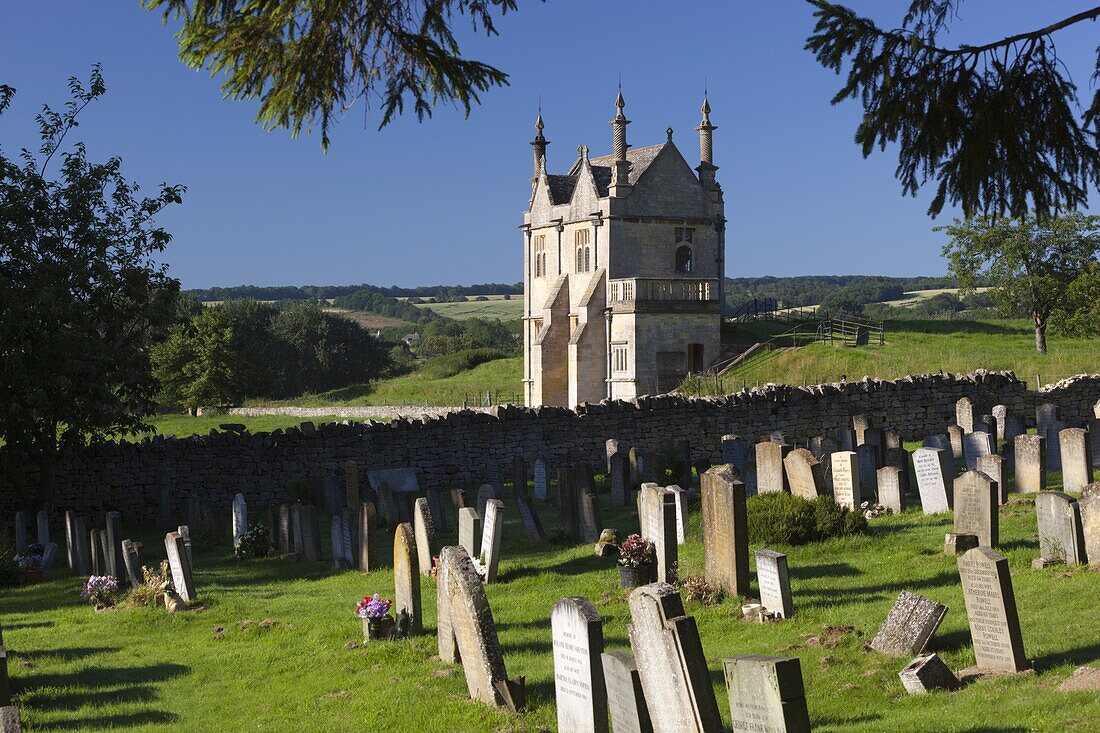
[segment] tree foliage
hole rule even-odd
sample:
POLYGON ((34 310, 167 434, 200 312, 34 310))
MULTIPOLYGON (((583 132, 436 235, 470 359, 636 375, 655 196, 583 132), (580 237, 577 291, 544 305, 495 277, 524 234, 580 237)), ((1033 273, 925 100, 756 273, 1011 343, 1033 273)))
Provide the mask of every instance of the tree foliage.
POLYGON ((986 278, 994 286, 990 293, 1002 311, 1009 315, 1021 309, 1029 315, 1034 325, 1037 351, 1046 353, 1046 332, 1052 317, 1064 303, 1066 291, 1076 280, 1095 266, 1097 254, 1100 250, 1100 217, 1075 212, 1058 218, 1039 219, 1032 215, 1016 219, 988 216, 956 221, 951 225, 936 229, 946 231, 952 240, 943 248, 952 273, 957 277, 964 292, 972 288, 977 278, 986 278))
POLYGON ((808 0, 815 8, 816 25, 805 46, 823 66, 839 73, 848 64, 847 80, 832 100, 859 99, 865 112, 854 138, 866 157, 875 149, 896 143, 900 152, 896 175, 905 193, 913 195, 932 178, 938 183, 928 212, 935 217, 947 203, 961 206, 965 215, 1006 214, 1021 218, 1032 211, 1041 217, 1085 206, 1089 187, 1100 184, 1100 155, 1096 144, 1100 125, 1100 91, 1080 119, 1077 89, 1057 55, 1052 35, 1066 26, 1100 17, 1100 6, 1085 10, 1044 27, 988 43, 948 47, 940 43, 961 0, 913 0, 900 28, 887 30, 842 5, 824 0, 808 0))
POLYGON ((241 100, 260 99, 257 121, 269 129, 286 128, 295 136, 319 123, 323 147, 327 149, 332 120, 358 100, 381 103, 381 129, 404 111, 408 99, 419 121, 431 116, 434 105, 445 102, 463 107, 468 115, 484 91, 507 83, 507 74, 487 64, 462 57, 452 26, 456 14, 468 17, 474 30, 495 36, 494 16, 517 8, 514 0, 143 0, 144 7, 162 11, 166 20, 183 19, 178 38, 181 58, 187 65, 227 75, 221 87, 226 97, 241 100))
POLYGON ((1055 307, 1055 317, 1052 321, 1052 331, 1061 335, 1074 337, 1085 338, 1100 336, 1100 263, 1091 262, 1067 288, 1064 297, 1060 299, 1055 307))
MULTIPOLYGON (((6 445, 3 455, 7 469, 22 461, 34 462, 39 468, 38 501, 47 501, 52 487, 54 457, 61 446, 144 429, 143 417, 153 410, 156 387, 149 365, 148 346, 164 333, 173 317, 179 285, 154 258, 168 245, 171 236, 154 221, 165 207, 182 202, 183 187, 163 185, 150 197, 139 196, 138 186, 124 179, 118 156, 101 163, 89 162, 83 144, 64 145, 66 137, 77 126, 80 113, 107 90, 97 65, 87 85, 74 78, 69 81, 71 99, 60 112, 45 106, 37 117, 42 142, 36 155, 24 148, 16 160, 0 149, 0 436, 6 445)), ((0 85, 0 114, 8 107, 15 89, 0 85)))

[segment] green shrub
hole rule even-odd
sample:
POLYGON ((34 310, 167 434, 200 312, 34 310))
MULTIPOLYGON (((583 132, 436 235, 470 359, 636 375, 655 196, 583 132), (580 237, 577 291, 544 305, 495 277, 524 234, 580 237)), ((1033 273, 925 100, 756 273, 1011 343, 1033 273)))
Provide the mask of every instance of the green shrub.
POLYGON ((775 492, 750 497, 747 502, 749 541, 755 545, 798 545, 839 536, 846 536, 866 531, 867 523, 863 516, 837 504, 829 497, 820 497, 813 501, 781 492, 775 492))
POLYGON ((430 359, 418 370, 425 376, 432 379, 442 379, 451 377, 474 368, 486 362, 507 357, 509 354, 503 350, 495 348, 476 348, 463 350, 430 359))
POLYGON ((256 523, 251 529, 240 536, 235 551, 237 559, 246 559, 266 557, 270 551, 269 531, 262 523, 256 523))

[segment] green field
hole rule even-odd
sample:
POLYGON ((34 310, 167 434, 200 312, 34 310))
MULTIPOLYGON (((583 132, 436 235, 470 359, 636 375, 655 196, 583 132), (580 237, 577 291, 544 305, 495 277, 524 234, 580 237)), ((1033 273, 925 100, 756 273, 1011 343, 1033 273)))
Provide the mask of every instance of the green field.
POLYGON ((511 300, 496 299, 485 301, 471 301, 421 304, 417 307, 430 309, 444 316, 459 320, 463 320, 475 317, 491 319, 498 319, 503 321, 518 320, 523 316, 523 296, 513 296, 511 300))
MULTIPOLYGON (((500 583, 487 587, 510 677, 526 675, 528 711, 516 717, 468 699, 461 667, 441 663, 436 656, 434 578, 421 579, 426 636, 399 642, 373 642, 361 649, 361 624, 352 614, 356 600, 373 591, 392 598, 392 570, 332 572, 327 564, 295 564, 278 560, 234 561, 227 545, 195 544, 196 583, 203 609, 173 615, 143 607, 94 612, 77 598, 81 580, 65 574, 40 585, 2 592, 0 603, 14 691, 28 730, 241 731, 476 731, 541 732, 556 730, 549 610, 560 597, 580 595, 591 600, 602 615, 607 649, 627 649, 629 613, 613 560, 595 557, 589 546, 531 545, 507 499, 500 583)), ((728 722, 720 659, 737 654, 794 655, 800 657, 813 729, 819 733, 901 731, 959 732, 1092 731, 1100 730, 1100 697, 1094 692, 1060 692, 1056 688, 1079 665, 1100 663, 1100 571, 1029 568, 1038 551, 1033 503, 1020 498, 1001 510, 1001 552, 1008 557, 1020 615, 1025 652, 1038 674, 980 681, 961 691, 913 697, 904 692, 897 673, 910 659, 883 656, 865 649, 900 590, 909 589, 947 605, 950 610, 932 645, 953 670, 975 663, 955 560, 942 552, 943 534, 951 529, 949 514, 925 518, 918 510, 871 520, 870 534, 797 547, 772 546, 789 554, 795 618, 766 626, 742 621, 737 597, 711 607, 685 600, 686 609, 697 621, 723 718, 728 722)), ((702 573, 700 511, 693 505, 681 558, 681 576, 702 573)), ((126 535, 144 540, 149 561, 165 556, 159 532, 128 525, 126 535)), ((634 515, 610 507, 602 495, 604 524, 628 530, 638 526, 634 515)), ((390 533, 381 531, 375 546, 389 564, 390 533)), ((544 525, 555 522, 552 505, 541 507, 544 525)), ((455 543, 454 531, 443 537, 443 544, 455 543)))

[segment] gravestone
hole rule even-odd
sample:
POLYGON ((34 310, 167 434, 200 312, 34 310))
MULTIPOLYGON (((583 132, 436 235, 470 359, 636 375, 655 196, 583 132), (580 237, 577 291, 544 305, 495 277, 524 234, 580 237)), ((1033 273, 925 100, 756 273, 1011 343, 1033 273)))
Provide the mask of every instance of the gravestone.
POLYGON ((861 502, 860 467, 856 453, 852 451, 838 451, 831 454, 831 464, 833 476, 833 495, 836 503, 854 510, 859 509, 861 502))
POLYGON ((838 450, 832 452, 845 451, 850 451, 854 452, 858 444, 856 432, 852 429, 848 428, 837 428, 834 434, 836 446, 838 450))
POLYGON ((548 496, 549 474, 547 465, 545 460, 540 456, 534 461, 534 495, 535 499, 542 501, 546 500, 548 496))
POLYGON ((811 451, 801 448, 790 451, 783 460, 789 487, 792 494, 811 500, 825 494, 824 468, 811 451))
POLYGON ((630 617, 629 636, 655 733, 710 733, 720 730, 722 724, 695 619, 685 613, 680 594, 668 583, 656 583, 636 588, 629 596, 630 617))
POLYGON ((68 567, 73 570, 77 570, 76 559, 75 521, 75 513, 68 509, 64 514, 65 535, 68 567))
POLYGON ((746 596, 749 592, 749 567, 747 514, 745 485, 736 478, 734 467, 725 464, 708 470, 701 478, 702 525, 703 531, 704 575, 708 581, 719 586, 728 594, 746 596))
POLYGON ((1003 505, 1007 502, 1008 489, 1006 483, 1006 473, 1003 469, 1005 459, 998 455, 986 455, 978 457, 976 470, 992 479, 998 485, 998 499, 1000 504, 1003 505))
POLYGON ((810 723, 799 659, 795 657, 776 657, 760 655, 740 655, 722 660, 733 731, 751 731, 755 733, 810 733, 810 723))
POLYGON ((657 579, 661 582, 673 582, 676 577, 678 561, 678 545, 676 539, 676 512, 674 496, 654 484, 647 483, 642 486, 639 496, 639 503, 642 508, 639 514, 642 536, 654 543, 657 559, 657 579))
POLYGON ((37 533, 37 543, 44 547, 50 543, 49 518, 47 510, 41 510, 36 513, 37 533))
MULTIPOLYGON (((871 428, 871 421, 865 414, 856 414, 851 416, 852 426, 855 436, 855 442, 853 446, 858 446, 864 444, 866 436, 866 431, 871 428)), ((850 450, 855 450, 855 447, 850 450)))
POLYGON ((947 434, 950 442, 952 458, 959 459, 964 457, 964 452, 963 439, 965 434, 962 428, 955 424, 949 424, 947 430, 947 434))
POLYGON ((901 485, 901 471, 896 466, 885 466, 877 471, 878 502, 892 513, 898 514, 904 511, 905 502, 903 489, 901 485))
POLYGON ((1054 425, 1062 420, 1060 408, 1056 405, 1051 403, 1043 403, 1036 406, 1035 410, 1036 414, 1036 422, 1037 434, 1045 437, 1054 425))
POLYGON ((581 596, 560 599, 554 606, 551 615, 551 623, 557 722, 558 730, 580 733, 608 733, 608 698, 604 678, 601 656, 603 652, 603 620, 593 605, 581 596))
POLYGON ((412 525, 406 522, 399 524, 395 531, 393 551, 394 585, 394 611, 396 615, 403 611, 407 612, 411 619, 410 634, 421 634, 423 629, 420 576, 417 543, 412 525))
POLYGON ((1085 486, 1092 482, 1093 462, 1091 452, 1091 446, 1088 431, 1080 428, 1065 428, 1059 432, 1060 453, 1063 482, 1063 491, 1071 491, 1078 492, 1085 486))
POLYGON ((616 452, 609 457, 609 478, 611 493, 611 502, 613 507, 625 507, 627 503, 627 497, 629 477, 629 468, 626 458, 620 453, 616 452))
POLYGON ((88 534, 91 551, 90 560, 91 574, 97 576, 102 576, 106 574, 104 552, 104 545, 100 536, 101 530, 95 529, 91 529, 88 534))
POLYGON ((870 648, 883 654, 912 656, 924 652, 946 615, 948 608, 941 604, 909 591, 902 590, 882 625, 870 644, 870 648))
POLYGON ((887 430, 884 434, 885 443, 884 444, 884 451, 886 451, 903 448, 901 437, 897 431, 893 430, 887 430))
POLYGON ((391 469, 376 469, 367 471, 367 479, 376 499, 376 511, 383 519, 387 526, 395 526, 400 522, 411 522, 413 504, 415 499, 421 492, 415 472, 412 468, 395 468, 391 469))
POLYGON ((745 441, 739 436, 730 434, 721 436, 721 451, 723 463, 731 465, 737 470, 739 475, 744 475, 746 466, 747 449, 745 441))
POLYGON ((470 697, 493 706, 508 707, 522 707, 522 677, 515 683, 510 684, 492 613, 481 579, 468 555, 459 547, 447 547, 441 560, 447 564, 447 584, 451 622, 464 672, 470 697))
POLYGON ((997 438, 999 442, 1003 442, 1005 439, 1006 418, 1008 414, 1008 409, 1006 405, 998 404, 992 408, 991 413, 995 423, 995 429, 997 438))
POLYGON ((437 574, 436 587, 437 594, 436 603, 436 625, 438 653, 441 661, 448 664, 455 664, 461 661, 459 657, 456 637, 451 616, 450 601, 449 574, 454 564, 447 562, 447 556, 455 551, 465 552, 460 548, 452 547, 442 547, 440 554, 440 562, 437 574))
POLYGON ((1046 484, 1047 459, 1046 440, 1042 435, 1022 434, 1016 437, 1014 443, 1015 459, 1014 463, 1015 471, 1015 487, 1017 491, 1027 493, 1045 490, 1046 484))
POLYGON ((11 692, 9 676, 7 664, 7 651, 3 639, 3 628, 0 624, 0 707, 6 707, 11 705, 11 692))
MULTIPOLYGON (((860 499, 873 500, 877 495, 877 470, 879 466, 877 446, 866 443, 857 447, 855 452, 859 469, 860 499)), ((859 508, 860 501, 856 501, 856 508, 859 508)))
POLYGON ((956 556, 960 555, 971 549, 975 548, 979 546, 978 538, 975 534, 951 533, 945 534, 944 551, 946 555, 956 556))
POLYGON ((968 551, 958 559, 965 603, 977 666, 980 670, 1014 673, 1029 668, 1024 653, 1019 619, 1007 560, 989 547, 978 547, 968 551))
POLYGON ((522 496, 527 499, 529 495, 527 481, 528 483, 527 475, 528 477, 527 465, 522 455, 517 455, 513 457, 512 466, 512 480, 514 496, 522 496))
POLYGON ((676 536, 678 545, 684 544, 687 520, 687 490, 677 485, 672 485, 665 488, 666 492, 671 493, 675 501, 676 513, 676 536))
POLYGON ((968 470, 975 470, 977 465, 978 457, 995 454, 995 449, 993 441, 993 437, 990 433, 982 431, 974 431, 964 436, 963 442, 964 456, 968 470))
POLYGON ((1094 567, 1100 567, 1100 483, 1093 483, 1083 489, 1079 498, 1079 504, 1085 552, 1088 563, 1094 567))
POLYGON ((1053 424, 1044 435, 1046 439, 1047 465, 1048 470, 1055 471, 1060 471, 1062 467, 1060 444, 1060 432, 1068 426, 1064 422, 1058 421, 1053 424))
POLYGON ((538 544, 542 543, 545 539, 545 535, 541 520, 533 504, 526 497, 516 497, 516 504, 517 510, 523 524, 526 533, 530 542, 538 544))
MULTIPOLYGON (((316 507, 312 505, 301 505, 298 510, 299 523, 301 542, 301 558, 309 562, 319 562, 322 558, 320 542, 320 534, 319 519, 316 507)), ((349 517, 344 524, 345 542, 350 556, 351 540, 351 533, 355 530, 349 517)))
POLYGON ((597 494, 593 486, 585 486, 577 493, 578 515, 580 520, 581 538, 587 543, 593 543, 598 540, 603 529, 597 494))
POLYGON ((42 568, 44 572, 51 570, 55 561, 58 550, 57 544, 53 542, 47 542, 43 547, 42 564, 42 568))
POLYGON ((466 493, 465 489, 459 488, 454 488, 450 490, 451 503, 456 519, 456 528, 457 526, 459 511, 467 506, 466 499, 466 493))
POLYGON ((619 454, 621 449, 619 440, 613 438, 605 440, 605 469, 606 473, 610 473, 611 469, 611 459, 613 455, 619 454))
POLYGON ((185 541, 179 531, 168 533, 165 538, 165 545, 174 587, 176 592, 186 604, 191 604, 196 597, 195 589, 192 578, 191 560, 185 545, 185 541))
POLYGON ((1006 446, 1006 453, 1010 458, 1012 454, 1012 447, 1017 436, 1027 433, 1025 421, 1021 415, 1013 413, 1008 413, 1005 418, 1004 437, 1003 435, 1002 445, 1006 446))
POLYGON ((963 430, 964 434, 968 434, 974 431, 974 418, 972 401, 967 397, 962 397, 956 403, 956 419, 955 423, 963 430))
POLYGON ((652 733, 652 728, 639 673, 632 653, 625 651, 612 651, 601 654, 611 723, 613 733, 652 733))
POLYGON ((244 496, 241 493, 237 493, 232 502, 232 525, 233 547, 239 546, 240 537, 248 531, 247 506, 244 496))
POLYGON ((333 568, 338 571, 350 567, 352 563, 350 548, 344 541, 346 534, 345 527, 350 518, 349 513, 345 508, 332 514, 331 521, 330 542, 333 568))
POLYGON ((115 511, 105 513, 105 523, 104 538, 106 545, 106 551, 104 555, 107 574, 113 577, 120 582, 125 578, 124 571, 124 563, 122 557, 122 539, 120 524, 120 513, 115 511))
POLYGON ((485 508, 489 500, 494 498, 494 490, 492 486, 488 484, 482 484, 479 488, 476 500, 476 508, 478 516, 485 517, 485 508))
POLYGON ((906 691, 911 695, 924 694, 939 689, 951 691, 957 689, 961 686, 957 678, 947 665, 934 652, 920 655, 906 666, 899 674, 901 680, 906 691))
POLYGON ((559 526, 564 529, 568 538, 575 541, 580 540, 581 535, 578 499, 578 486, 575 469, 563 463, 559 468, 557 497, 558 505, 558 518, 559 526))
POLYGON ((459 512, 459 543, 470 557, 480 557, 482 531, 482 521, 480 516, 474 508, 466 507, 459 512))
POLYGON ((864 439, 862 445, 866 445, 871 446, 874 450, 875 470, 883 465, 882 461, 886 446, 886 441, 885 430, 881 428, 868 428, 864 433, 864 439))
POLYGON ((143 558, 142 554, 143 546, 141 542, 135 543, 128 539, 122 540, 122 552, 125 569, 132 588, 136 589, 142 585, 144 581, 143 574, 143 558))
POLYGON ((329 514, 333 514, 345 505, 346 497, 342 494, 339 479, 335 474, 327 472, 322 475, 321 481, 322 485, 322 498, 325 509, 329 514))
POLYGON ((493 498, 502 498, 504 494, 503 489, 503 483, 500 466, 495 460, 489 460, 486 466, 486 483, 493 489, 493 498))
POLYGON ((926 447, 942 449, 950 452, 951 446, 949 437, 945 434, 933 435, 925 436, 922 442, 922 447, 926 447))
POLYGON ((503 531, 503 517, 504 503, 498 499, 492 499, 487 503, 481 545, 481 563, 485 570, 485 584, 496 583, 500 554, 501 539, 503 531))
POLYGON ((675 456, 676 464, 679 469, 679 474, 676 478, 679 486, 686 490, 690 491, 693 487, 693 479, 690 441, 686 438, 681 437, 674 440, 672 446, 672 450, 675 456))
POLYGON ((291 519, 291 510, 290 505, 284 504, 279 505, 279 517, 278 542, 277 546, 280 553, 284 554, 292 552, 294 548, 293 527, 291 519))
POLYGON ((14 534, 16 555, 25 555, 29 544, 27 532, 27 516, 25 511, 16 511, 14 518, 14 534))
POLYGON ((929 515, 947 511, 952 508, 954 467, 952 458, 947 450, 932 448, 921 448, 913 451, 913 466, 923 513, 929 515))
POLYGON ((356 461, 352 460, 347 460, 344 464, 344 477, 345 491, 344 506, 354 509, 362 504, 361 499, 358 478, 358 467, 356 461))
POLYGON ((1086 564, 1087 560, 1080 508, 1077 500, 1062 492, 1040 492, 1035 499, 1038 531, 1040 543, 1040 555, 1042 559, 1059 561, 1068 565, 1086 564))
POLYGON ((431 513, 428 506, 427 498, 422 497, 415 500, 413 527, 418 556, 420 574, 427 576, 431 574, 436 545, 436 533, 431 513))
POLYGON ((755 552, 757 579, 761 603, 765 610, 780 618, 788 619, 793 617, 793 607, 786 555, 767 549, 762 549, 755 552))
POLYGON ((885 454, 884 462, 885 466, 893 467, 898 469, 898 480, 903 495, 908 494, 912 491, 912 486, 910 478, 911 470, 910 472, 911 458, 910 453, 902 447, 896 448, 888 448, 885 454))
POLYGON ((756 466, 757 488, 758 493, 764 493, 785 491, 789 492, 790 488, 786 478, 783 461, 785 457, 792 449, 790 445, 768 441, 764 441, 756 444, 756 466))
POLYGON ((427 490, 427 499, 431 516, 435 529, 438 534, 444 534, 449 532, 449 523, 447 517, 446 506, 447 502, 444 495, 443 491, 435 487, 429 487, 427 490))
POLYGON ((365 502, 361 506, 357 515, 359 530, 356 536, 358 542, 357 555, 357 568, 363 572, 368 572, 374 569, 375 563, 373 559, 374 551, 374 535, 377 524, 375 508, 373 503, 365 502))
POLYGON ((974 432, 979 431, 989 433, 993 452, 997 452, 998 442, 996 431, 996 422, 994 417, 989 414, 976 417, 974 423, 974 432))
POLYGON ((78 575, 87 577, 93 573, 92 564, 92 555, 89 530, 87 524, 87 519, 83 517, 75 517, 73 527, 75 548, 74 549, 74 559, 78 575))
POLYGON ((971 534, 978 537, 979 546, 990 547, 997 547, 999 543, 999 491, 996 483, 983 474, 976 471, 967 471, 953 481, 954 503, 954 520, 953 529, 956 534, 971 534))

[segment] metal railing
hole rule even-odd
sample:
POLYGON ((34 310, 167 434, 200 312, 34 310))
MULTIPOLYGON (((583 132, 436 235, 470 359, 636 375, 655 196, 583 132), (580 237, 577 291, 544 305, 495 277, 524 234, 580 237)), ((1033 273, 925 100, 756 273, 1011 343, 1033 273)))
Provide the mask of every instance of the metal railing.
POLYGON ((671 301, 702 302, 717 301, 718 289, 718 279, 676 279, 654 278, 627 278, 609 280, 610 302, 671 301))

